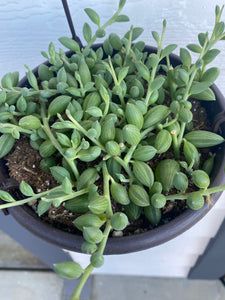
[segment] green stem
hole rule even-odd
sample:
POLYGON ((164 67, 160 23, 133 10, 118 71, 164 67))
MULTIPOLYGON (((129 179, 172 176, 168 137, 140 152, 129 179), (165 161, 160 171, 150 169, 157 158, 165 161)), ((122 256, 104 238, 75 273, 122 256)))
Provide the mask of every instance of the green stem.
MULTIPOLYGON (((206 189, 207 190, 202 190, 198 191, 202 196, 206 196, 210 195, 214 193, 220 192, 225 190, 225 184, 223 185, 214 187, 206 189)), ((183 200, 187 199, 188 195, 193 194, 191 193, 184 194, 180 193, 181 194, 175 194, 166 196, 166 200, 183 200)))
MULTIPOLYGON (((114 23, 117 17, 122 9, 123 8, 119 8, 116 12, 103 26, 99 27, 99 29, 103 29, 103 30, 110 25, 114 23)), ((89 42, 85 48, 88 49, 89 49, 96 40, 97 38, 96 33, 89 42)))
POLYGON ((177 139, 178 145, 179 149, 180 148, 182 141, 185 129, 186 123, 182 122, 181 121, 181 125, 179 134, 177 139))
POLYGON ((80 295, 85 284, 87 280, 91 274, 94 268, 90 263, 85 269, 83 274, 71 297, 70 300, 78 300, 80 299, 80 295))
POLYGON ((172 139, 173 143, 174 155, 176 160, 177 158, 177 161, 180 157, 180 147, 178 143, 177 136, 177 134, 175 130, 171 132, 172 139))
POLYGON ((126 155, 124 158, 124 161, 127 165, 129 163, 134 151, 135 151, 135 150, 137 146, 136 144, 135 146, 131 146, 126 155))
POLYGON ((6 123, 1 123, 1 128, 7 128, 5 129, 9 128, 13 128, 11 129, 16 128, 19 132, 28 133, 26 134, 31 134, 33 133, 32 130, 28 130, 14 124, 6 123))
POLYGON ((87 131, 74 119, 68 110, 66 110, 67 117, 70 119, 75 126, 77 130, 87 137, 95 144, 99 147, 105 152, 106 152, 106 151, 103 145, 96 139, 89 136, 88 135, 87 131))
POLYGON ((46 116, 46 112, 45 103, 41 103, 41 113, 43 124, 43 129, 47 135, 53 145, 65 159, 73 172, 77 180, 79 177, 79 173, 76 166, 74 162, 69 159, 64 155, 64 151, 60 144, 59 144, 57 140, 52 133, 48 123, 48 119, 46 116))
MULTIPOLYGON (((67 195, 62 197, 58 197, 57 200, 60 200, 60 203, 82 195, 86 193, 88 193, 88 189, 84 189, 74 192, 71 193, 67 195)), ((54 201, 56 199, 49 199, 50 202, 54 201)))
POLYGON ((114 159, 122 166, 129 176, 131 178, 133 178, 134 177, 131 170, 130 169, 129 164, 125 162, 124 161, 124 160, 117 156, 115 156, 114 159))
POLYGON ((103 172, 103 185, 104 195, 108 200, 108 207, 106 211, 106 216, 110 218, 113 214, 112 208, 111 206, 111 202, 109 188, 109 183, 110 177, 107 169, 106 162, 103 162, 102 170, 103 172))
POLYGON ((152 126, 146 129, 141 132, 141 139, 144 139, 148 133, 155 129, 155 126, 152 126))
MULTIPOLYGON (((109 203, 108 208, 106 212, 106 214, 109 219, 106 224, 106 226, 103 234, 103 238, 98 248, 98 253, 103 254, 105 249, 108 238, 111 228, 110 222, 110 218, 113 214, 112 208, 111 205, 109 187, 109 181, 110 177, 108 172, 107 167, 105 162, 103 162, 102 170, 103 172, 103 182, 104 196, 108 198, 109 203)), ((80 299, 80 295, 85 284, 87 280, 91 274, 94 268, 92 264, 89 264, 84 271, 84 272, 79 282, 70 299, 71 300, 78 300, 80 299)))
POLYGON ((54 188, 53 189, 42 192, 34 195, 34 196, 27 198, 26 199, 17 201, 4 204, 0 205, 0 209, 3 209, 16 206, 22 205, 27 203, 33 200, 35 200, 44 196, 47 194, 60 188, 62 186, 58 186, 54 188))

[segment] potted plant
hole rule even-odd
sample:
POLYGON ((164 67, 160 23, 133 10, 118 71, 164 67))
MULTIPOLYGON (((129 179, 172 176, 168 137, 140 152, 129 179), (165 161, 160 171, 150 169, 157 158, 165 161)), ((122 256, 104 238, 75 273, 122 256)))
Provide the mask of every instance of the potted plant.
POLYGON ((72 39, 63 37, 59 41, 71 52, 57 51, 51 42, 47 53, 41 52, 48 61, 32 72, 27 66, 26 78, 18 84, 18 72, 8 73, 2 79, 0 97, 0 158, 7 160, 9 172, 14 179, 9 179, 5 162, 1 161, 1 171, 2 188, 0 197, 5 203, 0 205, 0 209, 8 209, 22 224, 28 224, 30 230, 65 248, 91 254, 90 263, 84 271, 75 261, 55 264, 55 271, 64 278, 72 279, 82 277, 71 299, 78 299, 85 282, 95 267, 100 267, 104 262, 103 253, 125 253, 144 249, 166 241, 187 229, 206 214, 211 203, 216 201, 225 186, 221 177, 224 163, 224 138, 213 131, 212 122, 217 126, 223 121, 219 112, 225 108, 220 92, 212 85, 220 73, 216 67, 205 68, 220 52, 212 47, 220 40, 225 39, 224 24, 220 20, 223 9, 216 6, 216 19, 212 35, 199 33, 199 44, 189 44, 186 49, 180 49, 180 57, 171 54, 178 45, 163 46, 166 24, 164 20, 161 37, 157 32, 151 32, 158 48, 145 46, 144 42, 134 42, 142 33, 142 28, 132 28, 121 38, 115 34, 110 34, 102 44, 93 45, 97 37, 105 37, 105 28, 115 22, 129 21, 128 17, 120 13, 126 1, 120 0, 118 9, 109 21, 101 26, 99 15, 91 9, 84 10, 98 28, 93 35, 90 25, 84 23, 83 34, 88 46, 84 47, 72 39), (58 229, 44 223, 50 209, 53 215, 57 210, 61 212, 61 219, 72 219, 76 235, 58 229), (199 54, 198 59, 193 63, 189 50, 199 54), (19 201, 17 185, 26 198, 19 201), (178 216, 172 220, 169 212, 175 210, 178 216), (30 166, 24 165, 24 153, 30 166), (24 177, 24 170, 30 174, 24 177))

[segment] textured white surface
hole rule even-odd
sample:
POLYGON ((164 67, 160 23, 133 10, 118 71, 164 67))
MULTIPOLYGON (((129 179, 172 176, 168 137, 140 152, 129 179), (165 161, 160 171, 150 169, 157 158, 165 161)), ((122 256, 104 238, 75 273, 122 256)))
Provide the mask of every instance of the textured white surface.
MULTIPOLYGON (((0 56, 0 79, 5 73, 17 70, 22 78, 25 70, 24 62, 32 69, 44 60, 40 54, 40 50, 47 50, 50 40, 59 48, 58 36, 70 36, 69 30, 62 7, 61 1, 47 0, 31 1, 21 0, 12 0, 4 1, 0 0, 0 35, 1 39, 0 56)), ((197 258, 204 250, 210 238, 214 236, 225 215, 225 197, 222 196, 216 206, 204 219, 191 229, 177 238, 161 246, 134 254, 119 256, 107 257, 104 266, 95 272, 117 274, 133 274, 157 276, 173 276, 185 277, 197 258)), ((151 35, 151 30, 161 31, 163 19, 167 19, 167 32, 165 38, 165 45, 176 42, 181 48, 190 43, 197 42, 197 36, 199 32, 211 31, 214 21, 214 9, 216 4, 222 5, 224 1, 181 0, 177 1, 171 0, 127 0, 127 4, 123 12, 129 15, 133 25, 145 28, 142 38, 147 44, 155 45, 151 35)), ((98 11, 104 23, 116 9, 118 1, 82 0, 68 0, 78 36, 82 36, 82 24, 89 20, 82 10, 87 7, 91 7, 98 11)), ((225 46, 224 41, 219 43, 218 48, 223 51, 212 64, 221 68, 221 74, 216 83, 224 95, 225 93, 225 46)), ((115 31, 121 36, 129 29, 129 23, 118 23, 109 28, 106 33, 115 31)), ((73 253, 75 260, 83 261, 84 264, 88 263, 89 257, 73 253)))

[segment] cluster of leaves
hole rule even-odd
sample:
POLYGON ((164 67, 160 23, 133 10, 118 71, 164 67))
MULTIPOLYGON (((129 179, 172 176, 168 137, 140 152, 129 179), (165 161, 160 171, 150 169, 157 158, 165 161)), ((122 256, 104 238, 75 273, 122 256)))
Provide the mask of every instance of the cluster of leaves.
POLYGON ((8 203, 0 206, 2 208, 24 204, 34 199, 41 199, 38 206, 38 214, 42 216, 52 205, 57 207, 63 204, 67 210, 81 215, 74 220, 74 225, 82 231, 85 241, 82 246, 83 252, 92 254, 90 264, 84 271, 77 263, 66 263, 56 265, 56 271, 66 278, 76 278, 91 272, 94 267, 99 267, 104 263, 103 253, 110 230, 123 230, 131 220, 135 220, 144 215, 155 227, 161 219, 161 210, 169 200, 186 199, 188 206, 192 209, 200 209, 205 203, 204 197, 225 187, 208 188, 215 154, 208 158, 200 170, 200 159, 199 148, 212 147, 225 141, 222 137, 212 132, 201 130, 193 130, 191 98, 208 101, 215 101, 215 95, 210 87, 219 74, 219 70, 213 67, 206 70, 206 66, 219 54, 219 50, 213 48, 216 42, 225 39, 224 24, 220 19, 223 8, 216 7, 216 21, 211 38, 208 33, 199 33, 199 44, 190 44, 185 48, 180 49, 181 64, 175 67, 171 65, 169 55, 177 48, 174 44, 163 47, 163 42, 166 26, 165 20, 161 36, 153 30, 152 35, 157 44, 157 53, 149 53, 142 41, 134 42, 143 31, 140 27, 132 28, 121 38, 112 32, 104 41, 101 48, 91 47, 96 38, 105 36, 105 27, 115 22, 128 21, 129 17, 119 14, 126 1, 121 0, 117 11, 111 19, 101 27, 99 15, 91 9, 85 10, 91 21, 99 27, 93 35, 89 24, 84 23, 83 32, 87 45, 84 49, 76 42, 69 38, 63 37, 58 40, 71 51, 67 54, 61 48, 57 54, 53 43, 49 45, 48 53, 42 52, 49 63, 40 65, 36 75, 27 67, 27 79, 30 87, 18 87, 18 73, 8 73, 2 79, 0 97, 0 158, 4 158, 13 147, 15 141, 23 135, 30 139, 30 145, 39 152, 42 158, 40 165, 43 171, 50 172, 60 185, 55 188, 36 194, 27 183, 21 182, 20 189, 28 199, 17 201, 5 191, 0 191, 0 198, 8 203), (175 157, 161 160, 155 168, 150 167, 152 159, 168 151, 173 151, 175 157), (121 212, 113 212, 111 205, 112 199, 124 207, 121 212), (193 63, 189 50, 199 54, 197 61, 193 63), (103 177, 103 193, 99 191, 97 180, 103 177), (190 193, 185 192, 192 183, 198 190, 190 193), (80 163, 87 164, 85 171, 80 171, 79 167, 80 163))

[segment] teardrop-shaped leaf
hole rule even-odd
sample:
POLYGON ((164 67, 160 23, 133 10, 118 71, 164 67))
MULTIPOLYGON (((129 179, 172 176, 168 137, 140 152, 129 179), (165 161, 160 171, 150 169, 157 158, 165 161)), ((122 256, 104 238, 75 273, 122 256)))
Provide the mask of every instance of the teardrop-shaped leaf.
POLYGON ((0 197, 3 201, 10 202, 15 202, 16 201, 8 192, 1 190, 0 191, 0 197))
POLYGON ((21 182, 19 187, 21 192, 26 196, 33 196, 34 194, 32 187, 27 183, 23 181, 21 182))
POLYGON ((56 273, 61 277, 65 279, 76 279, 80 277, 82 275, 83 271, 82 267, 77 263, 75 262, 71 262, 67 261, 69 262, 64 262, 56 264, 54 264, 54 268, 56 273))
POLYGON ((147 81, 151 80, 150 79, 150 72, 148 68, 141 62, 137 63, 136 64, 136 65, 138 72, 141 76, 143 78, 147 81))
POLYGON ((192 59, 190 54, 188 50, 184 48, 181 48, 180 51, 180 58, 183 65, 189 68, 191 65, 192 59))
POLYGON ((194 94, 198 94, 204 91, 210 86, 210 82, 196 82, 198 83, 194 83, 191 88, 190 91, 190 95, 194 94))
POLYGON ((67 106, 71 100, 72 98, 70 96, 62 95, 57 97, 50 103, 50 104, 48 108, 48 115, 50 116, 57 115, 55 114, 60 113, 65 110, 67 106))
POLYGON ((201 53, 202 48, 198 45, 196 44, 188 44, 187 47, 190 51, 197 53, 201 53))
POLYGON ((154 90, 158 90, 161 86, 162 88, 163 83, 165 82, 165 78, 163 76, 159 76, 155 78, 151 84, 151 88, 154 92, 154 90))
POLYGON ((60 43, 64 45, 64 46, 72 51, 80 53, 78 52, 80 52, 80 48, 78 43, 72 39, 67 37, 62 37, 60 38, 59 39, 60 43))
POLYGON ((219 76, 219 72, 220 72, 218 68, 214 67, 213 67, 209 69, 203 74, 203 75, 201 79, 201 81, 202 81, 205 82, 203 81, 210 82, 212 84, 218 77, 219 76))
POLYGON ((212 132, 207 131, 203 130, 195 130, 197 131, 192 131, 188 133, 184 136, 185 139, 192 143, 195 147, 200 148, 210 147, 213 146, 220 144, 224 142, 224 138, 221 136, 212 132))
POLYGON ((38 204, 37 208, 38 216, 42 216, 50 207, 51 206, 51 202, 46 202, 48 201, 41 200, 38 204))
MULTIPOLYGON (((132 36, 131 40, 133 41, 139 37, 142 33, 143 32, 143 28, 138 27, 134 27, 136 28, 133 28, 132 32, 132 36)), ((130 32, 130 31, 126 33, 124 37, 129 40, 130 32)))
POLYGON ((202 92, 197 94, 193 94, 192 97, 199 100, 211 101, 215 101, 216 99, 216 97, 212 89, 210 88, 208 88, 202 92))
POLYGON ((100 18, 98 14, 92 9, 91 8, 88 8, 84 9, 84 10, 93 23, 94 23, 99 26, 100 26, 100 18))
POLYGON ((68 177, 70 180, 70 174, 67 169, 64 168, 60 166, 54 166, 50 168, 51 173, 54 178, 60 183, 62 183, 65 177, 68 177))
POLYGON ((165 57, 171 54, 177 47, 177 46, 176 44, 172 44, 167 46, 163 49, 161 56, 161 58, 165 57))
POLYGON ((88 23, 84 23, 83 28, 83 33, 84 39, 85 39, 87 43, 89 43, 92 37, 92 31, 90 25, 88 23))
POLYGON ((205 64, 208 64, 214 60, 216 56, 220 53, 220 50, 216 49, 212 49, 208 51, 207 52, 203 57, 204 58, 202 58, 205 64))
POLYGON ((126 22, 130 21, 129 17, 125 15, 118 15, 115 20, 115 22, 126 22))
POLYGON ((15 139, 11 134, 5 133, 2 136, 1 134, 0 141, 0 158, 2 158, 8 154, 14 145, 15 141, 15 139))

